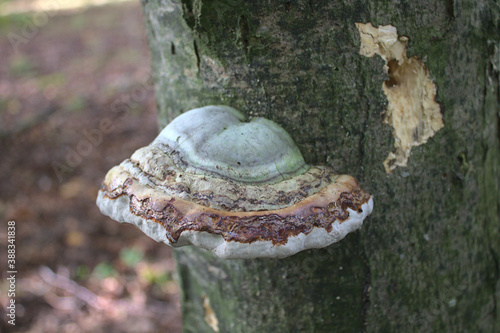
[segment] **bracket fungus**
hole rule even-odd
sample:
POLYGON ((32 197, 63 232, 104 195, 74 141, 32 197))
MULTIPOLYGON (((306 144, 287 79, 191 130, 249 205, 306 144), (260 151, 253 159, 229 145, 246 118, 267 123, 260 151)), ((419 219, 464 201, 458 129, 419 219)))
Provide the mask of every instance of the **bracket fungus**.
POLYGON ((306 249, 325 247, 342 239, 350 232, 360 228, 365 217, 372 212, 373 198, 361 189, 357 180, 347 175, 336 175, 331 168, 324 166, 310 166, 306 164, 299 150, 288 133, 274 122, 263 118, 256 118, 247 122, 244 115, 235 109, 225 106, 207 106, 186 112, 172 121, 149 146, 138 149, 131 157, 109 171, 99 191, 97 203, 102 213, 115 220, 134 224, 153 239, 175 247, 193 245, 210 250, 221 258, 257 258, 261 257, 282 258, 306 249))

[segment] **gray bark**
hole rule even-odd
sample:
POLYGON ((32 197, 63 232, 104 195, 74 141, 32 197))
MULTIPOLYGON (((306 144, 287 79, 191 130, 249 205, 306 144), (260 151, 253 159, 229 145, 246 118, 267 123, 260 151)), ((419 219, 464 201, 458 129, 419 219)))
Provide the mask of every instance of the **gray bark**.
POLYGON ((183 111, 210 104, 225 104, 236 108, 251 116, 263 116, 273 120, 290 132, 309 164, 328 163, 339 172, 354 175, 375 198, 374 212, 359 232, 349 235, 340 243, 325 249, 305 251, 289 258, 278 260, 221 260, 202 250, 187 248, 175 250, 182 293, 183 324, 185 332, 213 332, 204 319, 203 297, 208 299, 217 319, 220 332, 394 332, 400 331, 441 332, 498 332, 500 328, 500 219, 500 189, 499 32, 499 2, 483 0, 397 1, 336 1, 150 0, 143 2, 156 82, 156 94, 161 128, 183 111), (374 26, 391 24, 410 39, 408 55, 416 55, 424 61, 437 85, 445 126, 425 144, 413 149, 408 166, 386 174, 382 163, 393 147, 392 129, 381 121, 386 102, 381 83, 387 79, 381 58, 364 58, 357 53, 361 42, 354 22, 371 22, 374 26))

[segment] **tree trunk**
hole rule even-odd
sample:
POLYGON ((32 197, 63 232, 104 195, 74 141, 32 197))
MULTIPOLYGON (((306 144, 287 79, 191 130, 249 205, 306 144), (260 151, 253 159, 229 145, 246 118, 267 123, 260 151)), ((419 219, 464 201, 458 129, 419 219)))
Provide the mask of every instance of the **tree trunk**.
POLYGON ((500 332, 500 229, 499 66, 499 6, 495 1, 480 0, 396 1, 329 1, 143 0, 156 82, 156 94, 161 128, 182 112, 209 104, 223 104, 237 108, 251 117, 262 116, 277 122, 290 133, 309 164, 327 163, 343 174, 350 174, 359 179, 364 189, 374 195, 375 209, 361 229, 330 248, 306 251, 285 259, 224 260, 198 248, 175 249, 182 296, 184 332, 400 332, 404 331, 439 332, 500 332), (412 149, 407 167, 399 167, 387 175, 383 162, 394 145, 393 129, 383 122, 382 114, 388 103, 381 84, 388 79, 381 57, 367 58, 359 55, 360 37, 355 22, 370 22, 375 26, 391 24, 409 39, 408 56, 416 55, 426 64, 438 89, 437 99, 441 106, 445 126, 424 144, 412 149))

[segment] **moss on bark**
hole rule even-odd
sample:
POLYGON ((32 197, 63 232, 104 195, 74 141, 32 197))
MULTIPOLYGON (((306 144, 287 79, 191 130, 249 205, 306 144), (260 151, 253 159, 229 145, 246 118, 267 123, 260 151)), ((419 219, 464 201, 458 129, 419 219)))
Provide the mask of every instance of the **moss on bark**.
POLYGON ((283 260, 219 260, 210 254, 191 248, 176 250, 183 297, 184 328, 186 332, 212 332, 204 319, 203 296, 207 297, 218 319, 220 332, 284 332, 423 331, 497 331, 500 326, 500 231, 499 64, 499 10, 494 1, 332 1, 148 0, 144 4, 155 76, 160 127, 185 110, 209 104, 225 104, 239 109, 249 116, 264 116, 277 122, 291 134, 309 163, 329 163, 340 173, 353 174, 375 198, 375 211, 361 230, 328 249, 307 251, 283 260), (393 146, 392 129, 381 121, 386 101, 381 87, 385 77, 381 59, 361 57, 358 53, 359 35, 354 22, 370 22, 376 25, 391 24, 410 39, 408 55, 422 58, 438 86, 438 100, 442 105, 445 127, 425 144, 413 149, 408 166, 386 175, 382 163, 393 146))

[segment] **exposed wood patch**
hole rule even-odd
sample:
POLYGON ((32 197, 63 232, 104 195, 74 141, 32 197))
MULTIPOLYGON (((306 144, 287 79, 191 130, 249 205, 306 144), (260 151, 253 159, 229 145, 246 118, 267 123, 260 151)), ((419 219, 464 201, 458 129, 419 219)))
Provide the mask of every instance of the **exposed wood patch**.
POLYGON ((205 312, 204 318, 205 322, 209 325, 214 332, 219 332, 218 321, 217 317, 216 317, 215 313, 211 307, 208 297, 204 296, 203 297, 203 305, 205 312))
POLYGON ((370 58, 376 54, 380 55, 385 61, 384 67, 390 78, 383 83, 383 89, 389 102, 384 115, 384 122, 394 127, 393 133, 395 140, 395 150, 389 154, 384 163, 385 170, 388 174, 398 166, 406 166, 413 146, 417 146, 423 144, 439 130, 444 126, 440 106, 436 101, 436 86, 430 78, 428 69, 422 61, 415 56, 408 58, 406 52, 408 37, 398 36, 396 28, 390 25, 374 28, 371 23, 355 23, 361 35, 360 54, 370 58))

